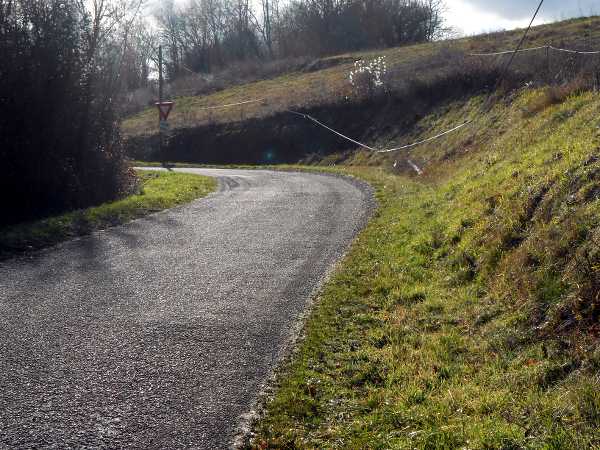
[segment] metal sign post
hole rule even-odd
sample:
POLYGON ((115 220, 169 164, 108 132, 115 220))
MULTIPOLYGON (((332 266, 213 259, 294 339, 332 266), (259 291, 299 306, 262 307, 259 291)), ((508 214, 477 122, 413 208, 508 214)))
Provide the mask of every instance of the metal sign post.
POLYGON ((163 75, 162 68, 163 64, 162 59, 162 46, 159 46, 158 51, 158 61, 159 83, 159 100, 156 104, 159 114, 159 154, 164 164, 166 158, 163 152, 164 150, 164 136, 167 135, 169 130, 168 117, 173 107, 174 103, 172 102, 167 102, 163 101, 163 75))
POLYGON ((159 144, 160 146, 159 151, 162 159, 165 160, 165 157, 163 153, 164 143, 164 138, 168 133, 169 129, 168 118, 170 112, 171 112, 174 102, 166 102, 162 101, 156 103, 159 113, 159 144))

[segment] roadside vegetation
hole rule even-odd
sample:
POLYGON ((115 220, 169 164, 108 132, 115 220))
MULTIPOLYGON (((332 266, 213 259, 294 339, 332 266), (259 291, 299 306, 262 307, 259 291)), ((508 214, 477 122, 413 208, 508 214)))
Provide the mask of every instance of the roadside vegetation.
MULTIPOLYGON (((173 117, 173 145, 181 149, 175 160, 218 162, 207 149, 231 149, 232 162, 271 162, 259 152, 304 141, 284 162, 300 154, 307 169, 332 171, 363 178, 376 188, 380 208, 323 289, 307 321, 301 343, 279 372, 273 396, 265 399, 263 415, 255 425, 249 448, 412 448, 439 449, 522 448, 575 449, 600 447, 600 197, 599 66, 597 57, 542 51, 517 55, 510 71, 497 83, 505 58, 477 58, 467 53, 512 49, 523 32, 518 31, 323 58, 288 74, 233 87, 204 96, 179 98, 173 117), (298 109, 375 148, 387 148, 427 138, 469 120, 473 123, 438 140, 404 152, 384 154, 357 150, 352 144, 334 140, 310 123, 301 129, 298 117, 287 118, 285 109, 298 109), (270 100, 235 108, 208 110, 203 107, 266 97, 270 100), (227 145, 203 144, 204 131, 227 145)), ((600 18, 587 18, 534 27, 525 47, 549 45, 582 50, 600 49, 600 18)), ((130 142, 153 133, 155 125, 148 110, 128 119, 123 126, 130 142)))
POLYGON ((191 174, 151 171, 138 171, 137 176, 138 181, 134 193, 119 200, 31 222, 0 228, 0 260, 30 250, 51 246, 65 240, 124 223, 140 217, 185 203, 204 196, 216 189, 216 181, 212 178, 191 174))
MULTIPOLYGON (((380 209, 323 290, 306 325, 304 339, 278 377, 277 392, 266 404, 266 414, 258 423, 251 448, 552 448, 569 449, 594 448, 600 445, 600 187, 600 134, 598 130, 599 94, 575 89, 558 92, 550 88, 521 88, 508 101, 499 102, 475 124, 435 144, 420 148, 413 156, 427 162, 424 175, 418 178, 402 168, 398 174, 381 167, 339 166, 333 170, 363 178, 376 187, 380 209)), ((423 119, 422 128, 433 132, 479 111, 484 98, 476 96, 423 119)), ((349 164, 364 164, 372 156, 359 152, 349 164)))
POLYGON ((4 199, 0 227, 90 206, 120 198, 130 187, 132 181, 127 170, 120 137, 118 107, 114 99, 121 91, 123 80, 118 69, 123 47, 127 46, 128 32, 126 25, 136 13, 108 0, 99 0, 92 4, 70 0, 37 1, 33 0, 0 0, 0 95, 3 112, 0 116, 0 159, 4 172, 0 180, 0 188, 4 199))

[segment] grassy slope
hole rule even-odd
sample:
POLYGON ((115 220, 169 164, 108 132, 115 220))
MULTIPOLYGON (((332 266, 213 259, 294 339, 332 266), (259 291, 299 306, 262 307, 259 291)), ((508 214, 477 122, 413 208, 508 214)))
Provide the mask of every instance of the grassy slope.
POLYGON ((216 181, 212 178, 189 174, 159 172, 149 171, 139 171, 138 175, 142 184, 139 192, 117 201, 93 207, 30 223, 18 225, 0 230, 0 259, 28 249, 47 247, 72 237, 90 233, 92 231, 124 223, 133 219, 205 196, 216 188, 216 181))
MULTIPOLYGON (((423 178, 391 174, 377 168, 349 167, 340 170, 368 179, 376 188, 381 208, 324 290, 306 326, 306 337, 279 379, 279 390, 267 406, 267 414, 257 426, 256 448, 587 448, 600 446, 600 353, 599 338, 600 244, 600 214, 599 94, 585 93, 571 96, 555 106, 546 104, 543 90, 522 90, 510 104, 499 104, 477 124, 477 133, 467 129, 416 152, 430 163, 423 178)), ((425 118, 423 123, 442 129, 476 110, 482 99, 474 98, 466 104, 455 104, 444 115, 425 118)))
MULTIPOLYGON (((297 72, 274 78, 237 86, 206 96, 177 98, 175 107, 170 116, 170 123, 173 128, 187 127, 214 122, 226 122, 237 121, 242 118, 261 117, 289 107, 308 107, 322 104, 351 95, 351 90, 346 76, 353 63, 343 62, 333 67, 310 73, 297 72), (214 105, 220 105, 261 98, 269 98, 268 104, 251 104, 240 107, 207 111, 203 107, 214 105)), ((387 58, 389 70, 395 73, 394 78, 399 79, 421 73, 425 75, 438 71, 440 67, 430 67, 428 60, 433 54, 450 49, 461 51, 491 51, 513 47, 522 33, 521 29, 513 31, 443 42, 417 45, 337 56, 342 61, 346 61, 348 56, 357 59, 383 55, 387 58)), ((532 31, 527 44, 531 46, 549 44, 584 47, 592 47, 600 45, 600 17, 567 21, 535 27, 532 31)), ((156 133, 157 124, 155 108, 150 108, 124 121, 123 130, 126 135, 140 135, 156 133)))
MULTIPOLYGON (((409 174, 392 175, 381 169, 363 167, 383 158, 360 151, 347 162, 356 166, 337 169, 366 179, 376 186, 381 207, 377 216, 362 234, 334 278, 327 285, 306 326, 306 338, 279 379, 280 389, 267 407, 267 415, 257 426, 256 447, 321 448, 582 448, 600 445, 600 350, 598 346, 600 274, 599 196, 600 162, 597 120, 600 98, 592 93, 577 94, 553 106, 541 90, 522 90, 481 118, 475 128, 468 128, 413 151, 410 158, 426 169, 424 177, 414 178, 409 174)), ((314 106, 346 94, 348 63, 312 73, 295 73, 230 89, 208 96, 179 99, 173 117, 174 126, 192 126, 210 121, 239 121, 242 113, 236 108, 207 113, 199 107, 268 96, 277 99, 268 106, 245 106, 244 117, 261 116, 289 105, 314 106)), ((526 45, 598 46, 600 19, 593 18, 537 27, 526 45)), ((402 143, 429 136, 477 115, 482 98, 446 106, 420 121, 411 136, 402 136, 402 143)), ((373 52, 386 55, 390 66, 401 75, 427 66, 427 58, 449 44, 437 43, 373 52)), ((519 31, 455 41, 449 47, 465 50, 495 50, 513 47, 519 31)), ((149 110, 126 121, 123 128, 131 135, 154 131, 154 111, 149 110)), ((375 146, 386 147, 385 136, 375 146)))

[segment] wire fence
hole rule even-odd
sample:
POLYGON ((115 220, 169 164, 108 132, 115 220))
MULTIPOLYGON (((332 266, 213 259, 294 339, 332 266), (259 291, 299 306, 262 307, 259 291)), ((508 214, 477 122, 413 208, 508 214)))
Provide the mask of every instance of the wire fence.
POLYGON ((518 51, 512 50, 500 51, 496 52, 482 53, 470 53, 467 55, 472 56, 496 56, 512 54, 517 53, 521 53, 526 52, 535 51, 548 48, 546 47, 548 46, 538 46, 540 47, 535 47, 517 50, 518 51))
POLYGON ((248 104, 264 102, 266 102, 266 99, 262 98, 263 99, 257 99, 228 104, 220 105, 215 105, 209 106, 199 107, 196 109, 203 110, 208 110, 223 109, 236 106, 240 106, 248 104))
POLYGON ((546 45, 542 46, 528 48, 516 50, 510 50, 494 52, 482 53, 469 53, 468 56, 498 56, 511 54, 543 50, 551 50, 559 52, 569 53, 573 54, 590 55, 596 55, 600 54, 600 51, 585 51, 555 47, 551 45, 546 45))

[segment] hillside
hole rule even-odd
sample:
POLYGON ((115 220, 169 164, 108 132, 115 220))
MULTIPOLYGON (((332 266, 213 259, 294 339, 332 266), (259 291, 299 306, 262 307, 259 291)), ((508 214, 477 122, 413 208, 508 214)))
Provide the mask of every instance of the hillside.
MULTIPOLYGON (((321 164, 319 169, 364 178, 376 188, 380 209, 320 294, 306 325, 303 339, 280 373, 247 445, 252 448, 518 448, 579 449, 600 447, 600 132, 599 55, 590 56, 523 54, 496 92, 497 63, 465 63, 464 52, 503 50, 515 45, 519 31, 369 53, 386 56, 396 80, 410 80, 395 87, 387 97, 345 100, 350 60, 365 54, 337 57, 340 64, 319 71, 295 73, 230 89, 207 97, 180 99, 171 155, 183 161, 224 158, 241 162, 260 162, 261 151, 268 151, 275 160, 321 164), (282 111, 290 106, 308 112, 331 126, 377 149, 422 140, 470 120, 469 126, 406 152, 379 154, 361 149, 302 119, 282 111), (214 111, 209 125, 198 107, 235 102, 269 94, 279 102, 238 109, 214 111), (408 160, 423 171, 418 176, 408 160)), ((548 45, 581 49, 600 48, 600 18, 567 21, 535 28, 525 47, 548 45)), ((143 147, 153 111, 140 114, 124 123, 132 139, 143 147)))
MULTIPOLYGON (((322 293, 307 324, 303 342, 278 379, 278 390, 268 402, 252 446, 256 448, 541 448, 572 449, 595 448, 600 444, 600 300, 600 139, 598 115, 600 95, 589 92, 572 92, 557 100, 546 89, 522 89, 512 95, 510 103, 499 103, 477 121, 477 130, 463 129, 434 145, 419 148, 412 157, 428 169, 418 178, 406 173, 394 174, 376 167, 342 166, 334 170, 368 180, 377 188, 380 210, 322 293)), ((464 116, 477 116, 484 97, 475 97, 424 118, 421 137, 446 128, 464 116)), ((369 156, 361 151, 349 163, 362 165, 369 156)))
MULTIPOLYGON (((244 121, 250 119, 267 117, 289 108, 310 109, 338 102, 353 95, 348 80, 348 74, 355 60, 384 56, 387 60, 390 83, 395 86, 414 78, 420 79, 433 77, 451 68, 464 59, 466 54, 472 52, 489 52, 514 48, 522 34, 522 29, 467 38, 374 51, 334 56, 313 62, 302 70, 276 77, 236 86, 207 96, 174 98, 176 105, 170 117, 171 128, 177 129, 244 121), (265 98, 264 102, 243 105, 239 107, 219 109, 204 109, 213 106, 224 105, 265 98)), ((581 49, 600 48, 600 17, 582 18, 535 27, 531 31, 525 46, 551 45, 581 49)), ((155 134, 157 130, 157 114, 153 107, 126 119, 122 126, 125 136, 142 136, 155 134)), ((526 64, 527 56, 518 57, 526 64)))

